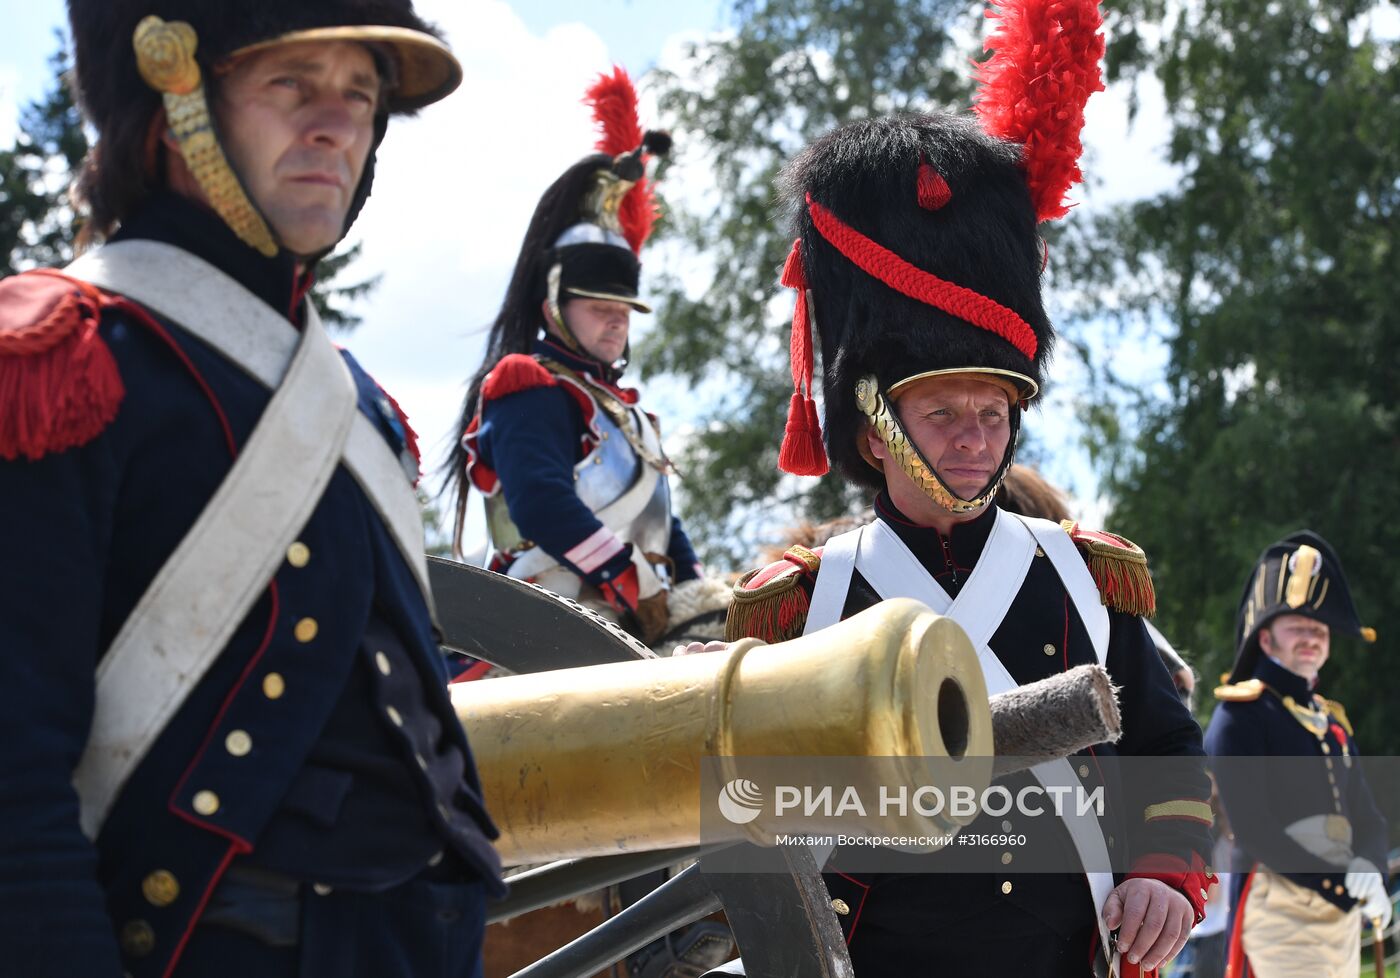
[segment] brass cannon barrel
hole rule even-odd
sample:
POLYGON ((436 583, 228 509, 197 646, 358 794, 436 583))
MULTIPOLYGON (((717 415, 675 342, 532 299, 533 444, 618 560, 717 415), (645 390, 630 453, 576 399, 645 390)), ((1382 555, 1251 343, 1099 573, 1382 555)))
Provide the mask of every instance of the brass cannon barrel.
MULTIPOLYGON (((506 865, 698 844, 700 840, 701 760, 705 757, 870 757, 863 771, 870 785, 929 783, 931 759, 991 758, 993 737, 986 690, 975 652, 960 625, 909 599, 890 600, 816 634, 769 647, 746 639, 725 652, 587 667, 459 684, 451 688, 454 705, 471 738, 489 810, 503 833, 497 845, 506 865)), ((870 819, 868 831, 904 835, 945 834, 958 828, 945 817, 911 814, 870 819)), ((964 782, 980 792, 990 780, 990 764, 969 764, 964 782)), ((756 837, 765 827, 762 819, 747 826, 732 826, 733 838, 756 837)))

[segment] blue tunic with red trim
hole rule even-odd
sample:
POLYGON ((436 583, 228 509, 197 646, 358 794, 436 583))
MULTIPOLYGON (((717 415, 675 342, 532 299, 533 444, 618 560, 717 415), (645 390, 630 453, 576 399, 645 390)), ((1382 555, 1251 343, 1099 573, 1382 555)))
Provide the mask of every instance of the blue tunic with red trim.
MULTIPOLYGON (((926 974, 932 965, 950 978, 990 975, 1080 976, 1088 973, 1097 940, 1091 896, 1083 874, 1041 871, 1017 872, 1019 853, 1036 852, 1038 865, 1078 866, 1070 838, 1059 819, 1030 819, 1011 812, 1004 816, 983 815, 962 831, 969 836, 1026 836, 1020 847, 948 847, 928 857, 909 857, 909 873, 873 873, 849 870, 827 873, 828 890, 846 912, 839 915, 857 975, 926 974)), ((1119 743, 1098 745, 1069 759, 1089 791, 1102 785, 1109 801, 1100 824, 1114 864, 1129 867, 1126 875, 1159 877, 1188 897, 1200 920, 1205 900, 1209 786, 1202 766, 1201 730, 1180 701, 1140 617, 1111 609, 1107 669, 1118 691, 1123 733, 1119 743), (1186 759, 1185 763, 1163 766, 1150 783, 1119 770, 1117 757, 1162 756, 1186 759)), ((988 643, 1018 683, 1029 683, 1097 660, 1090 637, 1051 561, 1038 553, 1008 612, 988 643)), ((800 634, 820 566, 820 555, 796 551, 783 563, 740 581, 731 615, 730 639, 743 633, 778 642, 800 634), (787 592, 753 615, 745 595, 765 587, 782 590, 781 578, 791 579, 787 592), (750 613, 749 627, 735 627, 750 613)), ((876 516, 894 531, 932 576, 952 597, 957 595, 977 565, 996 518, 992 508, 947 533, 910 523, 883 493, 875 502, 876 516)), ((875 604, 880 598, 856 570, 842 614, 846 618, 875 604)), ((1019 775, 1004 782, 1014 796, 1031 776, 1019 775)))
MULTIPOLYGON (((72 775, 87 738, 98 662, 144 591, 223 480, 270 398, 269 391, 174 323, 114 304, 79 330, 42 337, 5 318, 25 311, 0 298, 0 430, 0 512, 5 513, 0 616, 0 927, 5 933, 2 971, 32 978, 171 974, 228 867, 238 864, 368 892, 394 887, 433 865, 499 894, 499 869, 471 753, 445 691, 446 671, 424 598, 382 521, 345 467, 338 468, 294 546, 236 632, 124 787, 94 845, 81 833, 72 775), (391 704, 401 706, 401 726, 385 716, 391 704)), ((121 237, 146 237, 177 245, 220 267, 285 316, 293 316, 302 296, 290 258, 262 259, 236 239, 217 217, 179 198, 166 195, 126 222, 121 237)), ((347 353, 360 406, 396 453, 411 448, 403 416, 347 353)))
MULTIPOLYGON (((593 359, 577 355, 550 338, 537 339, 531 358, 516 354, 497 365, 483 385, 481 410, 467 434, 470 452, 469 472, 473 485, 483 492, 503 492, 512 521, 524 537, 544 549, 550 556, 595 587, 615 579, 630 567, 633 544, 615 537, 578 496, 574 487, 574 467, 595 449, 588 417, 594 407, 568 385, 558 383, 536 360, 550 359, 609 388, 624 402, 636 404, 636 391, 617 386, 617 372, 593 359)), ((677 583, 699 575, 699 561, 679 518, 673 515, 668 555, 674 563, 677 583)), ((492 566, 504 572, 509 562, 492 566)))
POLYGON ((1308 681, 1262 653, 1250 680, 1216 690, 1219 702, 1204 737, 1234 839, 1231 856, 1231 935, 1237 935, 1245 889, 1256 869, 1266 867, 1317 893, 1344 912, 1357 905, 1344 886, 1345 867, 1329 866, 1287 834, 1286 827, 1312 817, 1341 816, 1351 827, 1353 853, 1370 861, 1383 875, 1387 870, 1388 826, 1373 797, 1344 711, 1336 703, 1317 696, 1308 681), (1286 706, 1285 697, 1304 705, 1315 701, 1328 718, 1320 736, 1303 725, 1286 706))

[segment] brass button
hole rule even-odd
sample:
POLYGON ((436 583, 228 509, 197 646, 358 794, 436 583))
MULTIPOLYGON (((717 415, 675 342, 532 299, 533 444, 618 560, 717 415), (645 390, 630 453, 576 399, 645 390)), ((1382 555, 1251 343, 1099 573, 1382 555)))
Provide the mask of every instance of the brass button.
POLYGON ((1330 745, 1324 742, 1320 745, 1322 753, 1326 754, 1330 754, 1330 745))
POLYGON ((292 567, 299 568, 304 568, 309 562, 311 554, 309 548, 303 543, 298 541, 291 544, 288 548, 286 556, 288 562, 292 567))
POLYGON ((1005 895, 1009 895, 1012 891, 1013 887, 1012 883, 1008 880, 1003 882, 1001 885, 1001 892, 1005 895))
POLYGON ((850 912, 850 908, 847 902, 839 898, 831 900, 832 909, 839 915, 848 915, 850 912))
POLYGON ((320 883, 313 883, 313 890, 317 895, 324 896, 328 895, 333 892, 333 888, 331 885, 320 883))
POLYGON ((386 714, 395 726, 402 727, 404 722, 402 716, 396 708, 389 705, 386 709, 386 714))
POLYGON ((390 662, 386 654, 382 651, 376 651, 375 656, 376 665, 381 674, 385 676, 389 675, 391 671, 391 667, 390 662))
POLYGON ((1346 893, 1345 886, 1339 884, 1334 887, 1336 894, 1340 896, 1346 893))
POLYGON ((1000 857, 1002 865, 1007 865, 1011 863, 1013 859, 1013 856, 1011 852, 1003 852, 1000 857))
POLYGON ((319 629, 318 623, 314 618, 306 617, 299 620, 294 627, 294 635, 297 641, 303 643, 309 643, 315 638, 319 629))
POLYGON ((601 456, 595 456, 594 460, 594 464, 599 465, 603 464, 603 460, 601 456))
POLYGON ((1048 656, 1054 655, 1056 653, 1056 649, 1054 645, 1048 643, 1043 646, 1043 652, 1048 656))
POLYGON ((264 694, 268 699, 275 700, 280 698, 285 693, 285 682, 283 678, 279 673, 271 672, 264 677, 262 684, 262 689, 264 694))
POLYGON ((174 903, 179 896, 180 888, 177 880, 171 872, 162 869, 154 871, 146 876, 142 883, 142 892, 148 902, 157 907, 166 907, 174 903))
POLYGON ((145 957, 151 953, 155 945, 155 936, 150 924, 140 919, 127 922, 122 928, 120 935, 120 942, 123 952, 132 957, 145 957))
POLYGON ((1322 882, 1322 887, 1325 889, 1331 887, 1331 881, 1328 879, 1324 879, 1322 882))
POLYGON ((439 865, 443 860, 445 855, 445 851, 439 850, 428 861, 428 866, 435 867, 439 865))
POLYGON ((225 746, 228 753, 233 756, 238 757, 246 756, 252 750, 252 738, 245 730, 237 729, 230 732, 225 739, 225 746))
POLYGON ((1078 769, 1078 772, 1081 777, 1088 777, 1090 773, 1089 765, 1085 764, 1081 764, 1078 769))
POLYGON ((215 792, 208 790, 201 790, 193 796, 193 808, 199 815, 210 816, 216 813, 220 807, 220 799, 215 792))
POLYGON ((1035 553, 1035 557, 1042 557, 1046 556, 1045 552, 1041 546, 1037 546, 1035 553))

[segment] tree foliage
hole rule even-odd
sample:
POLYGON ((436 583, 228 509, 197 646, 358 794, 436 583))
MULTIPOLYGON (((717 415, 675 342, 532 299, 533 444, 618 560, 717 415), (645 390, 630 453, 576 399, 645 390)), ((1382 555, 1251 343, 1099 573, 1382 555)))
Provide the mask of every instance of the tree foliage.
MULTIPOLYGON (((13 147, 0 151, 0 277, 30 268, 63 266, 71 261, 80 219, 71 202, 70 187, 90 143, 67 83, 69 61, 66 43, 60 34, 58 51, 48 60, 55 80, 43 97, 21 108, 19 130, 13 147)), ((379 284, 379 275, 347 285, 336 282, 360 255, 361 244, 343 246, 317 264, 317 282, 310 296, 328 327, 349 331, 362 321, 351 308, 379 284)))
POLYGON ((89 148, 79 114, 63 78, 68 66, 67 54, 60 37, 60 49, 48 60, 56 81, 44 97, 21 108, 19 133, 12 148, 0 152, 0 276, 16 273, 24 267, 63 265, 72 259, 73 215, 68 188, 73 174, 89 148))
MULTIPOLYGON (((1134 537, 1152 557, 1166 633, 1194 653, 1208 688, 1233 658, 1235 610, 1252 563, 1267 544, 1294 529, 1310 526, 1339 549, 1364 619, 1380 628, 1381 646, 1365 648, 1339 640, 1323 676, 1330 695, 1346 702, 1363 743, 1373 752, 1400 751, 1400 732, 1389 721, 1388 708, 1400 699, 1400 664, 1393 656, 1400 585, 1390 560, 1400 549, 1400 527, 1394 515, 1400 471, 1396 394, 1400 380, 1400 268, 1396 248, 1397 204, 1400 200, 1400 78, 1396 40, 1377 37, 1371 21, 1375 0, 1200 0, 1174 8, 1131 0, 1119 12, 1121 70, 1155 72, 1163 85, 1170 114, 1169 152, 1182 177, 1170 191, 1073 228, 1068 249, 1084 292, 1110 313, 1160 329, 1171 353, 1163 391, 1136 392, 1140 426, 1120 427, 1117 411, 1093 418, 1117 530, 1134 537)), ((1098 363, 1100 378, 1110 379, 1112 364, 1098 363)))
POLYGON ((773 180, 785 159, 812 138, 840 123, 881 113, 967 106, 971 90, 967 40, 975 35, 977 6, 962 0, 739 0, 733 9, 733 34, 692 47, 682 69, 659 77, 661 108, 675 123, 678 149, 711 172, 720 199, 683 207, 671 195, 670 230, 710 266, 708 285, 697 293, 675 273, 651 284, 660 301, 656 325, 637 357, 647 375, 663 372, 692 387, 722 388, 702 426, 679 456, 686 521, 706 558, 726 566, 751 563, 760 541, 778 535, 783 523, 798 518, 820 519, 845 513, 859 502, 838 476, 799 481, 778 473, 776 459, 791 389, 787 350, 792 298, 775 298, 778 276, 791 243, 774 205, 773 180))

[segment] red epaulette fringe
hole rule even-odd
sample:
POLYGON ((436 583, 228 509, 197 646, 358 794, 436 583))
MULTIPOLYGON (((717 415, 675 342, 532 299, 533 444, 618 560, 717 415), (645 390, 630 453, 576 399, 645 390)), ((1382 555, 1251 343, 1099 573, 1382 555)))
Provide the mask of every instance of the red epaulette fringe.
POLYGON ((799 636, 805 627, 810 604, 810 596, 803 584, 804 579, 811 580, 819 568, 821 559, 820 550, 814 551, 795 545, 787 551, 782 560, 744 575, 735 586, 733 599, 726 622, 725 641, 733 642, 746 637, 755 637, 771 643, 786 641, 799 636))
POLYGON ((1126 613, 1151 618, 1156 612, 1155 592, 1145 553, 1128 539, 1108 532, 1085 530, 1075 521, 1066 520, 1061 524, 1079 548, 1098 587, 1103 605, 1126 613))
POLYGON ((525 390, 556 385, 555 377, 535 359, 525 354, 510 354, 503 358, 492 369, 483 382, 481 396, 483 400, 493 400, 525 390))
POLYGON ((37 459, 88 443, 111 424, 126 393, 113 355, 98 331, 102 296, 94 287, 49 270, 37 270, 0 280, 0 459, 37 459))

